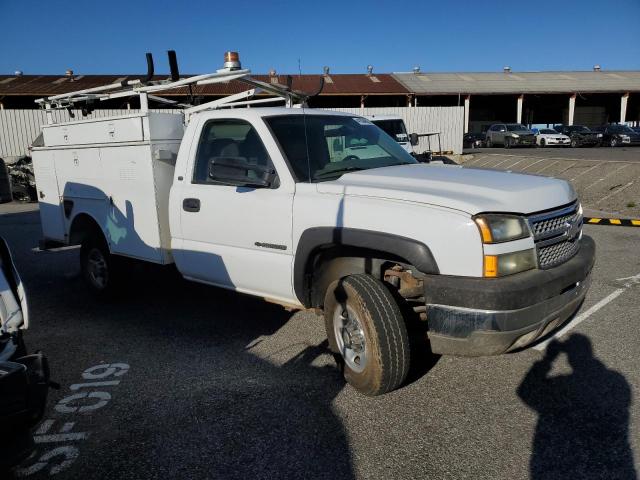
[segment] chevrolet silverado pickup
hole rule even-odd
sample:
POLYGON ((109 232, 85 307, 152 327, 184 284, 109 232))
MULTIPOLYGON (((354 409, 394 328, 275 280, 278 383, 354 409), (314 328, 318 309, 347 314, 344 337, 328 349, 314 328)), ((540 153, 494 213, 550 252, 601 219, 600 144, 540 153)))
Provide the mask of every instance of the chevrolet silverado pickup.
POLYGON ((42 99, 46 112, 92 98, 97 101, 127 94, 140 96, 142 111, 119 117, 84 119, 46 125, 33 153, 45 247, 57 245, 81 245, 81 269, 88 286, 99 294, 107 294, 126 282, 128 261, 139 260, 174 266, 189 280, 262 297, 293 308, 322 310, 329 346, 342 360, 346 380, 363 394, 376 395, 401 387, 408 373, 412 348, 430 348, 434 353, 458 355, 495 355, 525 347, 554 330, 579 308, 588 288, 595 255, 594 241, 582 233, 582 209, 572 185, 560 179, 439 164, 419 164, 398 142, 365 118, 351 114, 306 108, 305 95, 290 88, 260 82, 233 63, 215 73, 186 79, 174 78, 155 83, 145 80, 42 99), (236 108, 265 99, 247 100, 254 91, 201 105, 184 105, 175 113, 154 113, 146 106, 154 92, 233 79, 282 97, 285 107, 236 108), (427 336, 411 342, 408 325, 415 320, 423 326, 427 336))

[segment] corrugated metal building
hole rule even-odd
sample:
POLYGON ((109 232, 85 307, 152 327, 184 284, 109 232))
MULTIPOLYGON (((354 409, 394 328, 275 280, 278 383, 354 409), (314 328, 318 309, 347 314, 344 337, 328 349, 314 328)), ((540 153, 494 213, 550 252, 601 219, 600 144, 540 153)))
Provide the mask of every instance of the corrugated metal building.
MULTIPOLYGON (((319 75, 292 75, 292 88, 312 93, 318 89, 321 77, 324 77, 324 88, 320 95, 311 100, 311 107, 349 109, 364 108, 463 107, 463 131, 482 131, 495 122, 514 122, 530 124, 583 124, 594 126, 612 122, 625 122, 640 125, 640 71, 609 71, 597 69, 592 71, 542 72, 513 72, 506 67, 503 72, 465 73, 398 73, 334 74, 327 71, 319 75)), ((143 75, 75 75, 70 72, 64 75, 0 75, 0 109, 35 109, 34 99, 141 77, 143 75)), ((201 102, 212 100, 248 89, 246 85, 238 82, 195 87, 191 93, 186 89, 168 92, 167 96, 186 98, 191 95, 201 102)), ((128 98, 96 103, 97 109, 134 109, 140 107, 128 98)), ((255 76, 262 81, 287 84, 287 75, 267 74, 255 76)), ((4 132, 5 137, 16 137, 23 128, 32 128, 24 118, 21 124, 11 125, 10 133, 4 132)), ((16 121, 25 116, 18 113, 10 117, 16 121)), ((14 138, 11 143, 18 145, 21 141, 14 138)), ((154 79, 164 79, 168 77, 157 75, 154 79)), ((407 112, 406 118, 415 118, 407 112)))
POLYGON ((465 132, 471 128, 476 130, 498 121, 507 121, 530 124, 579 123, 594 126, 610 122, 640 122, 640 71, 605 71, 595 66, 593 71, 542 72, 512 72, 507 66, 503 72, 475 73, 397 73, 393 75, 414 96, 413 100, 415 105, 430 105, 465 104, 465 132))

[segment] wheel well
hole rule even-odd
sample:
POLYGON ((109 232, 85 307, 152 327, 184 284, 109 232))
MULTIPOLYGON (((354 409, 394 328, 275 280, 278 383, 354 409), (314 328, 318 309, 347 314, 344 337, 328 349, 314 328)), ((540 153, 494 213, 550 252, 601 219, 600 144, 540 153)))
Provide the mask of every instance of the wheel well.
POLYGON ((390 253, 376 250, 339 245, 316 249, 310 257, 307 272, 306 299, 312 307, 322 308, 327 288, 332 282, 348 275, 359 274, 369 274, 380 280, 384 280, 386 270, 396 265, 401 265, 411 269, 410 264, 404 259, 390 253))
POLYGON ((73 220, 69 232, 69 244, 74 245, 81 244, 85 238, 90 235, 100 235, 104 237, 103 232, 96 220, 88 214, 80 213, 73 220))

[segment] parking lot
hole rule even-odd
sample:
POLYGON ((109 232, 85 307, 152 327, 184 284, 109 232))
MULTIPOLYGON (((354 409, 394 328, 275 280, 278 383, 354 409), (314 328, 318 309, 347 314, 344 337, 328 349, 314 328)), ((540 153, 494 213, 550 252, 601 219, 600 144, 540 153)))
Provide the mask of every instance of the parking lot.
POLYGON ((586 225, 585 232, 596 240, 598 253, 591 291, 559 348, 531 348, 515 354, 482 358, 426 357, 408 386, 381 397, 367 399, 345 384, 327 350, 321 318, 310 312, 291 313, 256 298, 185 282, 169 271, 136 270, 129 294, 113 303, 102 303, 88 296, 79 276, 78 249, 38 253, 39 217, 35 207, 6 206, 0 218, 0 232, 9 242, 29 293, 31 324, 26 340, 32 349, 43 349, 50 358, 53 378, 61 384, 60 391, 52 391, 43 421, 37 431, 38 450, 17 472, 20 477, 73 479, 212 478, 633 478, 640 455, 640 375, 640 347, 637 341, 640 281, 640 229, 586 225))

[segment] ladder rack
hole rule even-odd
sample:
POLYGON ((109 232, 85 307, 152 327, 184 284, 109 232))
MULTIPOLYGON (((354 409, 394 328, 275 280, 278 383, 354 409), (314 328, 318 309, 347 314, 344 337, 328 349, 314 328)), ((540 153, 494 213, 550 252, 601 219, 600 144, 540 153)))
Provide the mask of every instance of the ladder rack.
POLYGON ((152 80, 154 69, 151 53, 146 53, 148 70, 147 75, 144 79, 134 79, 47 97, 34 100, 38 105, 47 111, 48 124, 53 124, 52 109, 70 109, 79 104, 84 104, 83 114, 87 116, 93 109, 93 104, 97 101, 104 101, 118 98, 139 97, 141 111, 148 112, 148 100, 181 108, 187 123, 192 114, 206 110, 278 102, 284 101, 287 107, 291 108, 298 104, 305 105, 308 99, 320 93, 324 83, 322 78, 317 92, 310 94, 292 90, 291 85, 291 77, 288 77, 288 85, 268 83, 252 78, 248 69, 241 69, 237 52, 225 52, 225 67, 214 72, 180 79, 174 51, 168 51, 171 77, 165 80, 152 80), (186 87, 201 86, 227 82, 238 81, 254 88, 200 105, 179 102, 159 96, 168 91, 186 87), (274 95, 279 98, 254 99, 250 98, 262 92, 274 95))

